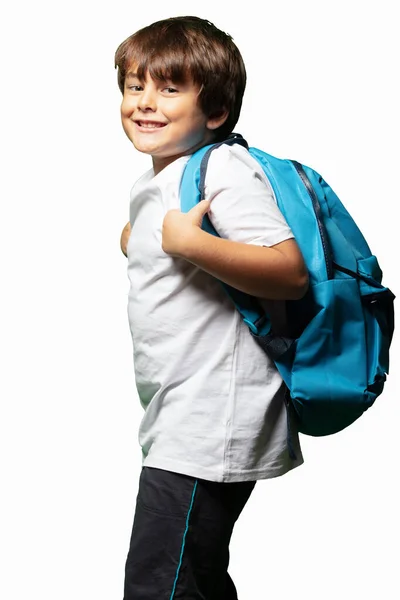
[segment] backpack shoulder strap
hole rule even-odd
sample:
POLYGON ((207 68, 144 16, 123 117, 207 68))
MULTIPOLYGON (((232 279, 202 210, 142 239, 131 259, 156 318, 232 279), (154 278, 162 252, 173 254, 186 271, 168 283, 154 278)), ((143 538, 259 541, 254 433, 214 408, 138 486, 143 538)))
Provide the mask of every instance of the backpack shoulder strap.
MULTIPOLYGON (((227 140, 223 142, 211 145, 205 146, 194 153, 186 164, 181 181, 180 188, 180 194, 181 210, 185 213, 192 209, 196 204, 205 198, 205 182, 208 162, 212 152, 214 150, 223 144, 233 144, 238 143, 248 149, 247 143, 240 134, 231 134, 227 140)), ((221 282, 222 286, 240 314, 244 322, 249 328, 251 332, 257 335, 265 335, 269 332, 271 325, 268 317, 256 298, 248 295, 221 282)), ((213 226, 209 218, 206 216, 203 218, 202 229, 215 236, 219 237, 218 233, 213 226)))
MULTIPOLYGON (((232 145, 237 143, 248 149, 248 144, 240 134, 233 133, 225 141, 205 146, 196 151, 190 158, 185 167, 180 184, 180 195, 181 209, 184 213, 188 212, 199 202, 205 199, 205 182, 209 158, 214 150, 224 144, 232 145)), ((203 220, 203 229, 209 233, 218 236, 218 234, 212 225, 207 215, 203 220)))

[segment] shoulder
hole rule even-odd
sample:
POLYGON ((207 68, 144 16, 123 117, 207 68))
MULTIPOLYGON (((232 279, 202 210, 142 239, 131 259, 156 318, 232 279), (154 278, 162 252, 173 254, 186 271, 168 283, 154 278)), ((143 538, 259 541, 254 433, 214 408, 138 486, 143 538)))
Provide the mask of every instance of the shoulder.
POLYGON ((217 147, 211 152, 209 162, 227 166, 232 165, 238 166, 239 165, 243 165, 251 169, 257 170, 259 166, 257 162, 250 154, 247 149, 239 144, 228 144, 224 143, 217 147))
POLYGON ((269 182, 261 166, 253 156, 249 153, 247 149, 238 144, 222 144, 211 152, 207 165, 206 186, 212 188, 221 186, 238 187, 246 187, 252 184, 252 182, 261 182, 270 189, 269 182))
POLYGON ((278 207, 273 190, 260 164, 245 148, 237 144, 232 146, 224 144, 211 151, 205 179, 205 198, 211 201, 209 217, 214 227, 220 236, 235 241, 260 245, 271 246, 293 237, 291 231, 278 207))

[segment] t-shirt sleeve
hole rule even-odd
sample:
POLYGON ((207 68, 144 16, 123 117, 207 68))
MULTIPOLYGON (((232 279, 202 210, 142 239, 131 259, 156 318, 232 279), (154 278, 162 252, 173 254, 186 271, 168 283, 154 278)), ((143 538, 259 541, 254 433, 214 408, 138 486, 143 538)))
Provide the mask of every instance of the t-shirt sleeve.
POLYGON ((230 146, 225 144, 220 146, 211 153, 207 167, 205 186, 205 196, 211 203, 209 217, 215 229, 221 237, 244 243, 266 246, 272 246, 286 240, 294 237, 284 217, 278 208, 272 188, 261 167, 253 157, 242 147, 238 145, 230 146))

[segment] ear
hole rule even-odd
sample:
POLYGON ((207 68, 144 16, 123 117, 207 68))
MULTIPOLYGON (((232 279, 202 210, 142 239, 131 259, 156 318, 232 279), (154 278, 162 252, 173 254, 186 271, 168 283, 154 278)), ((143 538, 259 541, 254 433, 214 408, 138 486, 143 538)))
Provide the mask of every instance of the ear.
POLYGON ((207 123, 207 127, 209 130, 213 130, 217 129, 224 124, 224 123, 227 119, 229 115, 229 111, 228 111, 224 109, 215 114, 214 115, 209 117, 207 123))

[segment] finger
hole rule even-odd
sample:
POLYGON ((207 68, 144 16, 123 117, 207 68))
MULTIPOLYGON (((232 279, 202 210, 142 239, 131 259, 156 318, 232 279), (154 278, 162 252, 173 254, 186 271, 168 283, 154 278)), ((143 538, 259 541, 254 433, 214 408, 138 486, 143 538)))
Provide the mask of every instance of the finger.
POLYGON ((128 222, 122 231, 120 238, 120 247, 122 252, 126 257, 127 255, 127 245, 130 235, 131 229, 130 222, 128 222))
POLYGON ((122 238, 121 238, 120 243, 120 247, 122 252, 126 257, 127 255, 127 241, 122 238))
POLYGON ((188 214, 192 216, 197 220, 201 220, 205 214, 209 211, 211 203, 209 200, 202 200, 195 206, 190 210, 188 214))

